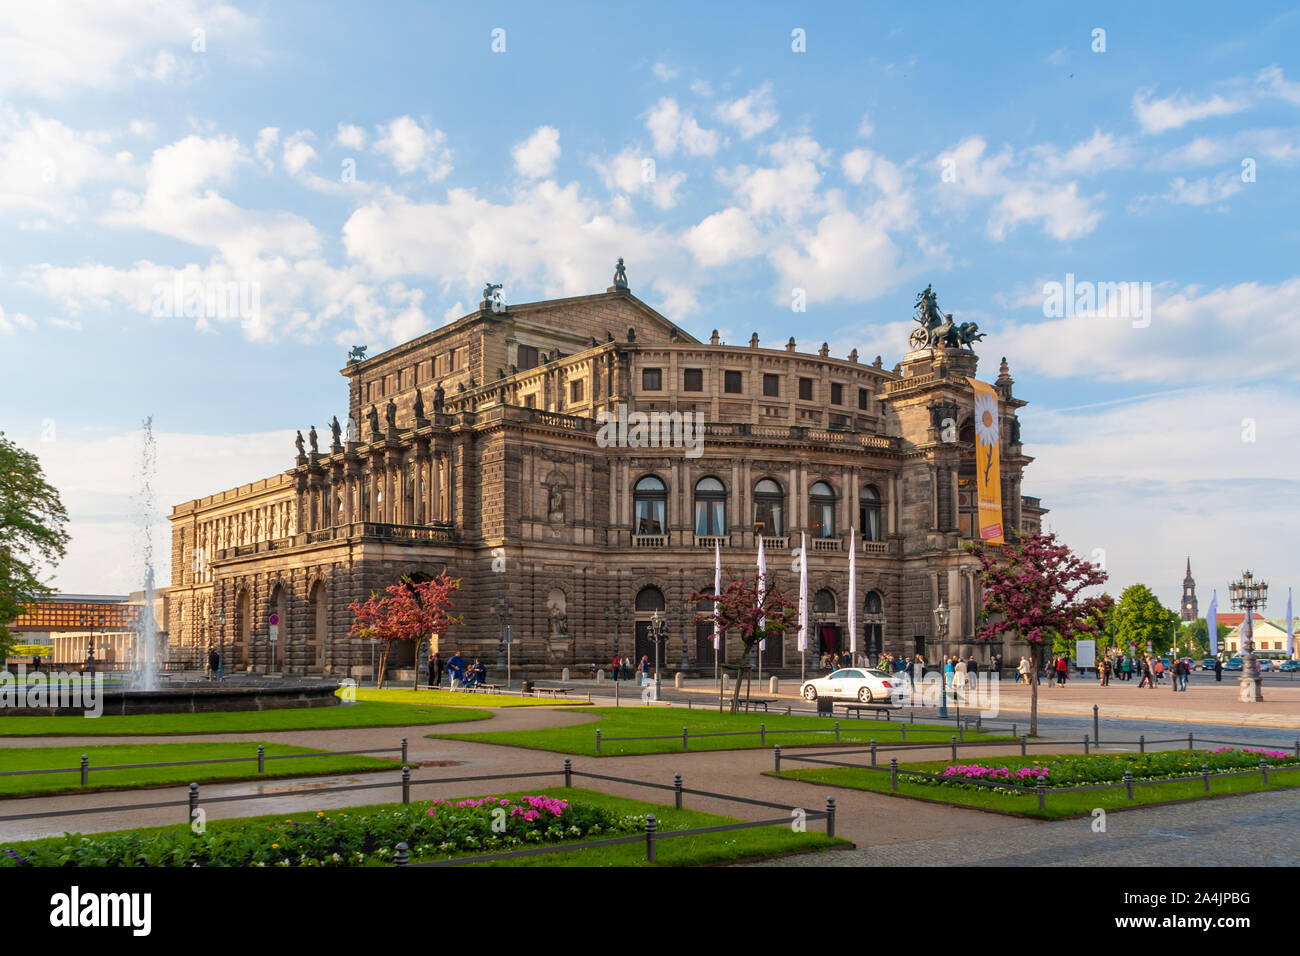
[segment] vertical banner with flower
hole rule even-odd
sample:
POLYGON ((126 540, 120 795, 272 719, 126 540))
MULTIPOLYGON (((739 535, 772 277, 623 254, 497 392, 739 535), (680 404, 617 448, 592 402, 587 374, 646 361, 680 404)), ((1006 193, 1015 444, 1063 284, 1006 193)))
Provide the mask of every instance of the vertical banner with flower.
POLYGON ((986 544, 1004 544, 1000 473, 1000 432, 998 396, 991 385, 969 377, 975 395, 974 416, 975 432, 979 536, 986 544))

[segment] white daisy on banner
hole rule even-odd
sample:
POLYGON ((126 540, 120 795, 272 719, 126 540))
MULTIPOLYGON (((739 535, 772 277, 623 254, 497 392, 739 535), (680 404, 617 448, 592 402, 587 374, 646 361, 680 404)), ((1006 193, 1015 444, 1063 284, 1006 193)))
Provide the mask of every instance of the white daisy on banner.
POLYGON ((991 394, 986 392, 977 392, 975 403, 975 425, 978 439, 987 445, 996 447, 999 442, 998 418, 999 412, 997 399, 991 394))

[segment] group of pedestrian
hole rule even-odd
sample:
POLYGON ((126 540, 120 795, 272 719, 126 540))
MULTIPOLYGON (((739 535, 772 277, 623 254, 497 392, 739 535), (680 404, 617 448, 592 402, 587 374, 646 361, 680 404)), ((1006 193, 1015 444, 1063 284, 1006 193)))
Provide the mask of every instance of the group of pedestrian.
POLYGON ((436 652, 429 657, 427 666, 430 689, 439 689, 444 672, 448 678, 450 691, 468 690, 484 685, 487 675, 486 667, 479 658, 475 658, 472 664, 468 663, 458 649, 445 663, 441 660, 440 652, 436 652))

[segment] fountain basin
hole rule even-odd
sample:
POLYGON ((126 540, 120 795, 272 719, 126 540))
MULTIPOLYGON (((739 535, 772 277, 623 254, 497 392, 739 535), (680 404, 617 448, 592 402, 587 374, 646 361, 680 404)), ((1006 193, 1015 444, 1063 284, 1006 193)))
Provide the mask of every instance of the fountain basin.
MULTIPOLYGON (((315 681, 308 683, 213 684, 208 682, 166 687, 158 690, 106 689, 102 693, 104 715, 228 712, 337 706, 342 702, 335 694, 340 685, 330 681, 315 681)), ((24 716, 81 716, 85 711, 85 707, 19 707, 0 709, 0 721, 5 715, 24 716)))

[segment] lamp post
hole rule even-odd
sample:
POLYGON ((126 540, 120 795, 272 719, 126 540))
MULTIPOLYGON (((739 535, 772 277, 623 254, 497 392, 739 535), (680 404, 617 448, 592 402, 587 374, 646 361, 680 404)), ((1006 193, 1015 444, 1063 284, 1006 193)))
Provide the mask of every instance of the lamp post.
POLYGON ((655 651, 655 669, 654 678, 655 700, 659 700, 661 696, 660 655, 660 647, 665 635, 667 623, 659 610, 653 612, 650 624, 650 629, 655 651))
POLYGON ((945 640, 949 619, 949 609, 943 602, 933 610, 939 642, 939 670, 941 686, 941 692, 939 710, 939 717, 944 719, 948 716, 946 700, 947 696, 945 640))
POLYGON ((1239 580, 1229 585, 1232 608, 1244 611, 1241 646, 1243 661, 1239 698, 1242 702, 1262 701, 1262 685, 1253 638, 1253 616, 1255 609, 1263 607, 1267 602, 1268 583, 1254 580, 1251 572, 1247 569, 1239 580))
POLYGON ((94 651, 94 630, 97 625, 101 625, 103 621, 102 615, 90 615, 84 614, 80 616, 80 623, 84 626, 88 627, 87 648, 87 658, 93 657, 94 651))
POLYGON ((502 598, 491 608, 498 621, 498 653, 496 667, 497 671, 506 670, 508 675, 507 686, 509 688, 509 654, 507 649, 506 630, 513 613, 514 607, 513 603, 503 594, 502 598))
POLYGON ((606 621, 613 624, 614 630, 614 656, 620 656, 620 626, 624 619, 630 615, 630 610, 624 605, 616 601, 605 605, 604 614, 606 621))

